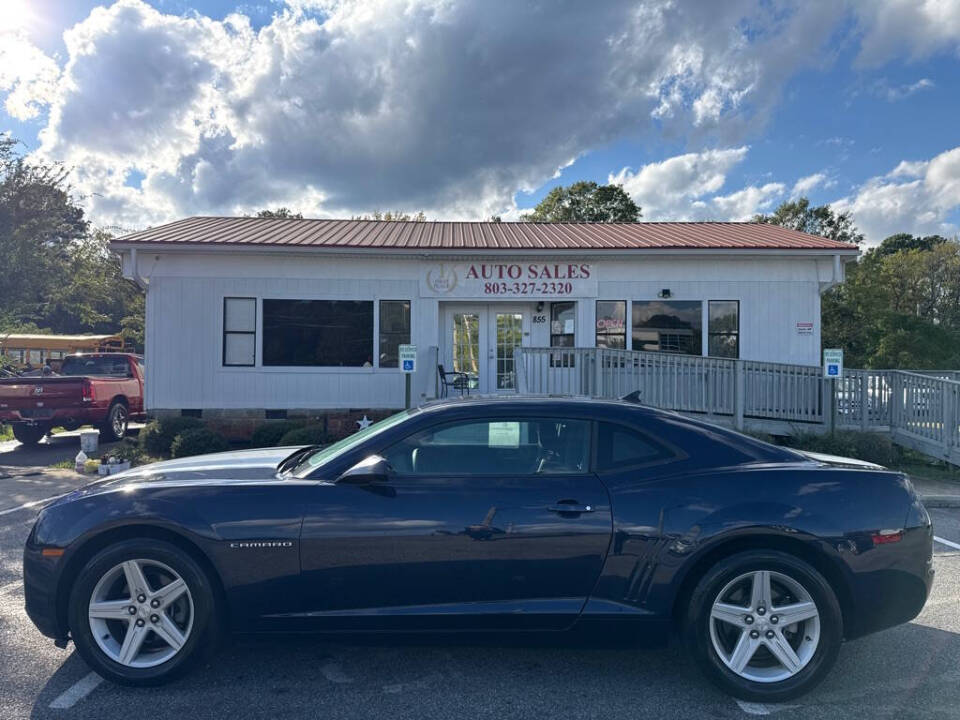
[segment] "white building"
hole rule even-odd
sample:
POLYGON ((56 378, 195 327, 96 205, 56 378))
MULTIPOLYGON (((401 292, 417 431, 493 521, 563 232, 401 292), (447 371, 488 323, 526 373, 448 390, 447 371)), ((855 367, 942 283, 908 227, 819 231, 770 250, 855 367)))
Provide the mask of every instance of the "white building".
POLYGON ((190 218, 117 239, 112 245, 123 257, 124 274, 147 287, 146 333, 147 407, 153 413, 186 411, 208 417, 280 418, 286 413, 343 416, 343 410, 374 414, 404 406, 404 381, 397 364, 397 345, 411 343, 417 346, 417 371, 412 379, 414 403, 437 396, 437 365, 469 373, 478 392, 511 391, 513 346, 617 347, 815 365, 820 363, 820 293, 843 280, 845 263, 858 255, 855 247, 775 226, 746 223, 646 223, 603 225, 503 223, 433 223, 237 218, 190 218))

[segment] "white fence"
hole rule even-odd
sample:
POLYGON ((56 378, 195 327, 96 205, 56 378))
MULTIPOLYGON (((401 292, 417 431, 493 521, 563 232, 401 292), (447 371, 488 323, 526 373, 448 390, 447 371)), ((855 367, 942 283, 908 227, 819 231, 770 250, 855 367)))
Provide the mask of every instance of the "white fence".
POLYGON ((895 441, 936 457, 960 465, 960 372, 913 372, 897 370, 845 370, 843 379, 832 382, 825 380, 819 367, 597 348, 526 348, 516 349, 517 389, 522 394, 564 395, 615 398, 638 392, 641 402, 650 406, 711 417, 739 428, 794 432, 819 431, 832 427, 889 432, 895 441))

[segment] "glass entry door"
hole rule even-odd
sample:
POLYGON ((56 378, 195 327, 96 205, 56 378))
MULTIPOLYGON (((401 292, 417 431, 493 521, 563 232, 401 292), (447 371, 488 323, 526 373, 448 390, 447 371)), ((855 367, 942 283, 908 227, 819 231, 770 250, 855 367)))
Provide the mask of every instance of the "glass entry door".
POLYGON ((491 372, 491 381, 490 386, 494 392, 516 391, 516 372, 514 356, 514 349, 524 344, 524 313, 520 311, 503 311, 495 310, 490 313, 491 333, 494 340, 494 351, 491 372))
MULTIPOLYGON (((467 374, 470 393, 514 392, 516 388, 516 369, 514 365, 514 348, 529 344, 530 321, 531 309, 520 305, 487 304, 483 305, 458 304, 451 304, 443 310, 444 323, 445 365, 448 370, 467 374)), ((448 395, 459 394, 455 389, 448 389, 448 395)))

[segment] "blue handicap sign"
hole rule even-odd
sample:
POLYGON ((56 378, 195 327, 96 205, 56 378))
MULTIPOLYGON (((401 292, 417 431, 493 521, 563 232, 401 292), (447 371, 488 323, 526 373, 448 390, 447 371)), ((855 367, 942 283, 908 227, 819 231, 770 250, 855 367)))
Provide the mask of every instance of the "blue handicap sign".
POLYGON ((412 372, 414 368, 414 360, 403 360, 402 370, 405 371, 412 372))
POLYGON ((831 376, 837 376, 839 373, 839 367, 834 364, 830 364, 827 368, 827 374, 831 376))

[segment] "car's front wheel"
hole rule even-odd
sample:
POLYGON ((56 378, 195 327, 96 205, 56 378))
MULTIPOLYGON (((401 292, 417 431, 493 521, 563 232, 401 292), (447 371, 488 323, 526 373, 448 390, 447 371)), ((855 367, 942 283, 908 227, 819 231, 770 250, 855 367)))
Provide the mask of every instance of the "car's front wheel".
POLYGON ((123 541, 108 547, 93 557, 80 572, 72 590, 69 603, 69 621, 72 639, 83 659, 102 676, 118 683, 130 685, 156 685, 167 681, 188 669, 214 641, 214 596, 209 578, 190 554, 167 542, 143 538, 123 541))
POLYGON ((103 440, 109 442, 122 440, 125 436, 128 428, 129 418, 129 412, 126 404, 121 401, 116 401, 110 407, 106 418, 101 428, 101 436, 103 440))
POLYGON ((705 674, 722 689, 741 699, 762 702, 780 702, 802 695, 820 682, 834 664, 842 639, 842 617, 836 595, 824 577, 809 564, 790 555, 776 551, 747 551, 728 557, 716 564, 701 578, 692 594, 684 630, 686 645, 705 674))

